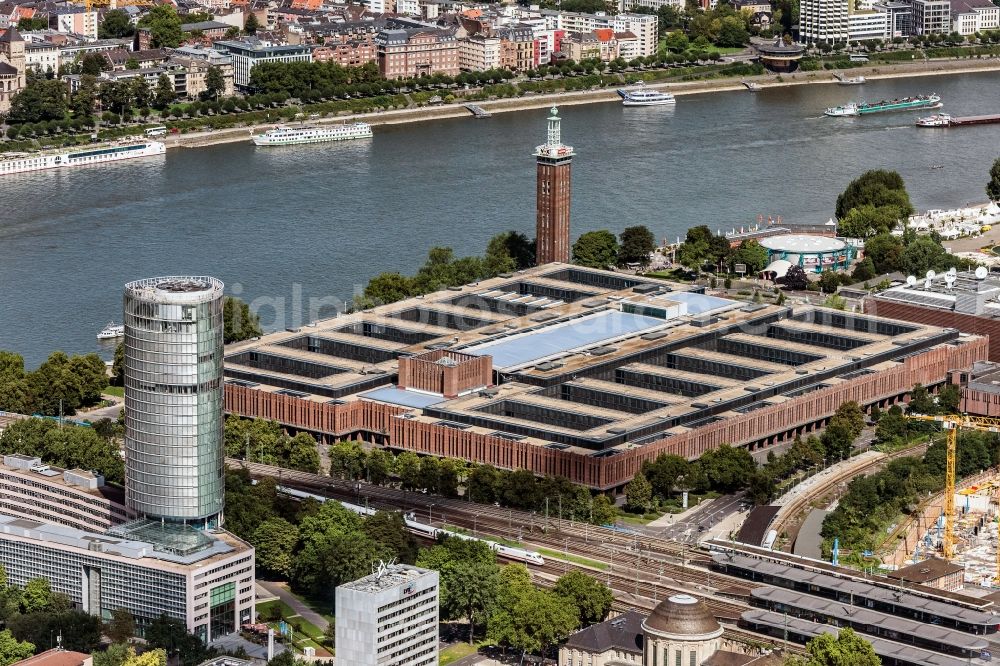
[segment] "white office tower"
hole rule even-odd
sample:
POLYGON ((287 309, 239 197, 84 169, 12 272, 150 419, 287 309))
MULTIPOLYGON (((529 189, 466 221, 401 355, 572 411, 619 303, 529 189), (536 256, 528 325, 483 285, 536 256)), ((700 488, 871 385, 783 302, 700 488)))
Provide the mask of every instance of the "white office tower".
POLYGON ((439 579, 438 572, 406 565, 380 563, 374 574, 336 588, 336 651, 338 663, 353 666, 433 666, 438 665, 439 579))

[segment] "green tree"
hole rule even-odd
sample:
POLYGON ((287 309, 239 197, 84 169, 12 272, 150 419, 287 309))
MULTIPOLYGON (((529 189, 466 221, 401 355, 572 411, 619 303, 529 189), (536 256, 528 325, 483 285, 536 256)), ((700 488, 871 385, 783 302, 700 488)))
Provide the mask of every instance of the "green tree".
POLYGON ((613 594, 608 587, 591 576, 581 571, 572 571, 559 578, 553 589, 554 593, 570 602, 577 612, 577 625, 585 627, 604 620, 610 611, 613 601, 613 594))
POLYGON ((796 265, 792 265, 787 271, 785 276, 777 280, 790 290, 797 291, 806 290, 809 285, 809 280, 807 274, 802 266, 796 265))
POLYGON ((525 652, 540 653, 544 654, 549 646, 564 638, 578 626, 578 618, 574 608, 567 604, 565 598, 551 592, 538 589, 531 585, 529 576, 524 565, 507 565, 501 572, 500 586, 494 610, 489 619, 487 633, 489 639, 525 652))
POLYGON ((625 486, 626 505, 629 510, 646 512, 648 509, 652 499, 652 486, 642 471, 635 473, 634 479, 625 486))
POLYGON ((117 344, 113 358, 111 384, 118 386, 124 386, 124 341, 117 344))
POLYGON ((900 220, 900 210, 894 206, 875 206, 871 204, 863 204, 850 209, 838 223, 838 233, 843 236, 855 238, 867 238, 872 236, 891 232, 900 220))
POLYGON ((271 573, 281 576, 288 576, 291 571, 294 552, 299 536, 298 528, 282 518, 276 517, 265 521, 255 530, 251 540, 256 550, 256 561, 258 566, 271 573))
POLYGON ((837 294, 831 294, 821 303, 822 307, 838 310, 845 310, 847 305, 847 300, 843 297, 837 294))
POLYGON ((959 262, 957 258, 951 255, 942 247, 940 243, 927 236, 920 236, 908 243, 902 254, 902 269, 910 275, 922 276, 929 270, 934 270, 942 273, 952 267, 957 267, 959 262))
POLYGON ((856 264, 851 274, 852 281, 856 283, 863 282, 873 279, 876 275, 874 264, 870 257, 865 257, 864 259, 856 264))
POLYGON ((127 37, 134 34, 134 26, 128 13, 121 9, 115 9, 107 11, 104 15, 104 18, 99 27, 98 35, 100 39, 115 39, 127 37))
POLYGON ((656 248, 655 236, 644 224, 625 228, 620 235, 620 247, 618 257, 619 265, 634 263, 645 266, 649 263, 650 255, 656 248))
POLYGON ((715 449, 705 452, 699 460, 707 476, 712 488, 728 493, 746 487, 756 467, 754 460, 746 449, 724 444, 715 449))
POLYGON ((994 162, 990 170, 990 179, 986 186, 986 192, 990 200, 996 203, 1000 204, 1000 157, 994 161, 994 162))
POLYGON ((842 194, 838 196, 836 207, 836 215, 839 220, 847 216, 850 210, 865 205, 871 205, 877 207, 892 206, 897 209, 898 217, 903 218, 913 214, 914 210, 910 201, 902 178, 896 171, 872 170, 866 172, 851 182, 842 194))
POLYGON ((841 628, 837 636, 825 633, 819 635, 811 639, 806 645, 807 655, 804 666, 880 666, 882 662, 875 652, 873 646, 850 628, 841 628))
POLYGON ((42 121, 61 120, 66 116, 68 109, 68 97, 65 83, 59 80, 50 80, 43 78, 29 78, 26 86, 12 97, 6 120, 8 124, 38 123, 42 121))
POLYGON ((187 632, 184 621, 162 615, 150 623, 145 632, 145 639, 150 647, 164 650, 167 656, 178 658, 182 666, 193 666, 205 660, 208 652, 206 647, 199 638, 187 632))
POLYGON ((688 37, 680 29, 667 34, 665 38, 665 44, 667 49, 675 53, 681 53, 688 49, 689 43, 688 37))
POLYGON ((904 247, 902 239, 889 233, 883 233, 867 239, 865 243, 865 252, 866 258, 871 260, 877 274, 889 273, 902 270, 904 247))
POLYGON ((908 411, 915 414, 932 415, 936 414, 938 411, 937 405, 927 389, 922 384, 918 383, 912 388, 908 405, 908 411))
POLYGON ((224 342, 228 344, 257 337, 262 334, 259 322, 259 316, 250 310, 249 305, 239 298, 227 295, 224 300, 223 310, 224 326, 224 342))
POLYGON ((94 666, 122 666, 129 655, 130 647, 123 643, 112 643, 106 650, 93 653, 92 657, 94 666))
POLYGON ((206 88, 205 93, 210 98, 218 100, 225 90, 225 80, 221 68, 217 66, 213 65, 208 68, 206 75, 205 84, 206 88))
POLYGON ((174 101, 176 94, 170 77, 165 73, 161 73, 158 78, 154 94, 153 104, 156 109, 160 110, 164 110, 174 101))
POLYGON ((741 47, 746 45, 751 40, 744 21, 740 18, 736 16, 725 16, 721 20, 716 44, 721 47, 741 47))
POLYGON ((42 578, 33 578, 26 583, 21 595, 21 605, 22 611, 26 614, 47 610, 50 606, 52 602, 52 592, 48 579, 42 578))
POLYGON ((29 642, 23 641, 17 641, 9 630, 5 629, 0 632, 0 666, 8 666, 12 663, 26 659, 32 656, 35 650, 35 645, 29 642))
POLYGON ((79 62, 80 74, 97 77, 103 72, 111 69, 111 64, 103 54, 99 53, 87 53, 81 57, 79 62))
POLYGON ((768 265, 768 251, 757 241, 752 239, 748 239, 741 242, 738 248, 731 254, 731 262, 746 264, 748 274, 756 274, 768 265))
POLYGON ((157 649, 144 652, 142 655, 136 655, 135 650, 129 647, 126 658, 123 663, 123 666, 166 666, 167 658, 165 650, 161 649, 157 649))
POLYGON ((134 616, 126 609, 120 608, 112 611, 110 620, 105 627, 105 632, 113 643, 125 643, 135 636, 136 626, 134 616))
POLYGON ((259 21, 255 13, 251 11, 248 13, 244 23, 244 32, 249 35, 255 35, 260 26, 259 21))
POLYGON ((835 272, 827 270, 820 275, 819 285, 822 292, 828 294, 832 294, 836 292, 840 285, 840 276, 835 272))
POLYGON ((25 372, 23 358, 19 355, 10 352, 0 351, 0 410, 18 413, 33 413, 35 402, 28 376, 25 372))
POLYGON ((747 496, 755 505, 760 506, 768 504, 775 497, 776 491, 776 485, 774 477, 766 471, 758 469, 751 475, 748 486, 747 496))
POLYGON ((953 384, 946 384, 939 390, 937 398, 938 408, 942 414, 952 414, 959 413, 961 400, 961 392, 957 385, 953 384))
POLYGON ((150 33, 150 43, 153 48, 177 48, 183 39, 181 27, 182 22, 173 5, 155 5, 146 15, 141 18, 138 24, 140 28, 147 28, 150 33))
POLYGON ((405 451, 397 457, 396 462, 399 476, 403 490, 415 490, 420 488, 420 458, 414 453, 409 451, 405 451))
POLYGON ((309 433, 301 432, 288 440, 288 447, 287 468, 312 473, 318 473, 320 469, 320 458, 316 440, 309 433))
POLYGON ((592 499, 591 516, 591 523, 598 525, 606 525, 615 523, 618 515, 618 511, 613 502, 607 495, 600 493, 592 499))
POLYGON ((49 24, 47 18, 38 16, 29 18, 25 17, 18 20, 17 27, 19 31, 30 31, 45 30, 49 28, 49 24))
POLYGON ((647 461, 643 466, 643 472, 649 480, 654 493, 665 498, 669 498, 680 481, 689 472, 689 462, 683 457, 673 454, 662 454, 653 461, 647 461))
POLYGON ((583 233, 572 246, 572 263, 590 268, 607 269, 616 263, 620 250, 617 238, 610 231, 604 230, 583 233))
POLYGON ((392 303, 419 294, 412 278, 406 277, 397 272, 386 272, 375 276, 368 282, 363 293, 366 308, 388 303, 392 303))
POLYGON ((527 238, 524 234, 516 231, 506 231, 498 234, 491 238, 487 246, 485 256, 486 272, 491 277, 507 272, 524 269, 535 264, 535 250, 534 243, 527 238))
MULTIPOLYGON (((52 637, 62 634, 62 647, 67 650, 90 653, 94 651, 101 641, 102 625, 100 618, 81 611, 64 609, 56 609, 18 615, 8 620, 8 629, 18 640, 30 642, 37 646, 46 646, 53 645, 52 637)), ((64 598, 65 606, 70 603, 64 598)))
POLYGON ((376 448, 369 453, 366 460, 368 481, 377 485, 383 485, 388 481, 394 470, 395 460, 391 453, 383 449, 376 448))

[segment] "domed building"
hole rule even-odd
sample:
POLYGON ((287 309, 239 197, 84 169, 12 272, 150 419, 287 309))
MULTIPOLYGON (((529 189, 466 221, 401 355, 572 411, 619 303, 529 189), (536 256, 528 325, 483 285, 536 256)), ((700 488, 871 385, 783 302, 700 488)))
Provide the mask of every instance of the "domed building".
POLYGON ((750 655, 724 650, 723 628, 703 601, 687 594, 676 594, 660 602, 648 616, 636 611, 630 611, 601 623, 590 626, 570 636, 560 650, 558 666, 763 666, 774 662, 771 655, 750 655))
POLYGON ((723 629, 703 601, 686 594, 676 594, 658 604, 642 624, 644 639, 644 666, 700 666, 720 649, 723 629))

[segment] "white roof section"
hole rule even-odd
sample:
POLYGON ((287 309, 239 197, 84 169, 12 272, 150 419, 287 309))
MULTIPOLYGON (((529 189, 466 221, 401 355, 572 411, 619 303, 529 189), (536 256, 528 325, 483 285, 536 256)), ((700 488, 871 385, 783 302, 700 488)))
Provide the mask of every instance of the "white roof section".
POLYGON ((779 259, 770 263, 762 272, 773 273, 776 278, 782 278, 786 276, 788 271, 793 264, 789 261, 784 259, 779 259))
POLYGON ((760 239, 759 243, 765 248, 775 251, 800 252, 833 252, 842 250, 846 248, 846 242, 831 237, 805 234, 785 234, 760 239))

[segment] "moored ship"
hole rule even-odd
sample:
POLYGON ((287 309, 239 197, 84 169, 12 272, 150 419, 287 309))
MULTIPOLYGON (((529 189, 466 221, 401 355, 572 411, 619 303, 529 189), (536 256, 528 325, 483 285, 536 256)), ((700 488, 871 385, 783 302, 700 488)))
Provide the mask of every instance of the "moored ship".
POLYGON ((828 116, 854 116, 893 111, 903 111, 941 108, 942 104, 940 96, 932 94, 869 103, 865 102, 859 103, 850 103, 840 106, 828 108, 824 113, 828 116))
POLYGON ((623 102, 623 106, 650 106, 674 104, 676 101, 674 96, 670 93, 647 89, 643 87, 635 89, 618 89, 617 92, 622 98, 623 102))
POLYGON ((328 127, 302 126, 297 127, 277 126, 261 134, 253 135, 253 141, 256 146, 292 145, 367 138, 371 138, 373 134, 369 124, 362 122, 357 122, 350 124, 333 125, 328 127))
POLYGON ((16 153, 0 154, 0 176, 67 167, 84 166, 129 159, 161 155, 166 152, 165 144, 156 141, 144 140, 127 140, 109 144, 89 146, 74 150, 44 151, 36 153, 16 153))
POLYGON ((935 114, 930 116, 920 118, 914 123, 919 127, 946 127, 950 125, 951 121, 951 116, 947 114, 935 114))

